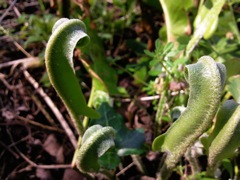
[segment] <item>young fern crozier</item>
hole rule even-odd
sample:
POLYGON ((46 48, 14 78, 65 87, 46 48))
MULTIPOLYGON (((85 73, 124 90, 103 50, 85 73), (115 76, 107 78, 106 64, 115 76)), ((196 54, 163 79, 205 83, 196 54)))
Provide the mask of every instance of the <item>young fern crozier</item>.
POLYGON ((84 135, 82 140, 82 144, 78 152, 77 161, 77 166, 80 171, 85 173, 88 172, 98 172, 100 167, 98 163, 98 158, 102 156, 108 149, 115 145, 113 138, 114 138, 115 134, 115 130, 111 127, 103 127, 99 125, 94 125, 87 129, 84 135))
POLYGON ((86 28, 82 21, 75 19, 70 20, 66 18, 62 18, 56 22, 53 28, 52 33, 47 45, 45 57, 46 61, 46 66, 50 81, 56 91, 63 101, 80 134, 83 134, 83 126, 80 120, 81 116, 87 116, 93 118, 99 117, 98 113, 94 110, 88 107, 80 86, 77 78, 74 71, 72 61, 74 48, 78 43, 81 47, 85 45, 89 42, 89 38, 86 32, 86 28))
POLYGON ((210 147, 207 147, 208 153, 208 164, 207 175, 211 177, 211 176, 214 177, 215 170, 219 162, 224 159, 233 157, 236 153, 236 149, 240 146, 240 138, 239 140, 240 134, 240 104, 237 103, 232 100, 227 100, 222 106, 218 113, 215 127, 213 131, 210 135, 208 139, 208 144, 206 144, 210 147))
POLYGON ((164 173, 171 170, 185 153, 188 147, 192 145, 211 125, 214 117, 218 108, 220 101, 221 93, 225 82, 225 78, 226 70, 224 64, 216 63, 210 56, 205 56, 200 58, 196 64, 187 65, 186 67, 185 74, 186 78, 189 83, 190 87, 190 93, 187 106, 185 110, 178 119, 177 121, 172 124, 165 134, 161 135, 154 140, 153 145, 153 150, 159 150, 166 153, 166 157, 163 170, 162 174, 164 177, 164 173))
POLYGON ((83 124, 80 120, 81 116, 87 116, 93 118, 98 118, 99 116, 98 112, 88 107, 78 81, 75 75, 72 61, 73 51, 77 43, 82 46, 89 42, 89 36, 85 33, 86 29, 82 21, 75 19, 70 19, 62 18, 56 22, 53 28, 53 33, 48 42, 46 50, 46 66, 50 81, 53 86, 65 104, 70 115, 76 126, 76 127, 80 134, 79 139, 78 149, 76 149, 73 161, 74 166, 75 164, 75 156, 77 160, 77 167, 82 173, 96 172, 100 169, 100 165, 98 163, 98 158, 103 155, 106 151, 114 145, 113 139, 115 135, 115 130, 111 127, 103 127, 99 125, 96 125, 89 128, 84 132, 83 124))

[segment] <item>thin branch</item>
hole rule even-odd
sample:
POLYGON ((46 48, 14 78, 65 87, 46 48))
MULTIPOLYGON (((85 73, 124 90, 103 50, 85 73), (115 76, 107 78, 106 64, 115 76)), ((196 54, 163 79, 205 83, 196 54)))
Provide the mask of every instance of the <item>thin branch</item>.
MULTIPOLYGON (((142 101, 150 101, 155 100, 160 98, 160 96, 158 95, 155 95, 151 96, 146 96, 137 98, 137 100, 142 101)), ((132 102, 134 98, 120 98, 116 97, 116 98, 113 97, 114 100, 120 100, 122 102, 132 102)))
POLYGON ((40 100, 39 100, 37 96, 33 95, 31 95, 31 97, 34 102, 40 110, 44 115, 45 116, 47 120, 52 126, 57 127, 56 123, 54 121, 50 115, 42 104, 40 100))
POLYGON ((5 75, 1 73, 0 74, 0 81, 2 81, 2 82, 7 88, 8 89, 12 91, 17 87, 14 86, 9 84, 5 78, 4 79, 5 75))
MULTIPOLYGON (((58 169, 62 168, 60 169, 72 168, 71 165, 72 164, 62 164, 46 165, 39 165, 32 161, 19 150, 16 145, 13 145, 14 148, 21 157, 22 158, 28 163, 32 166, 36 168, 47 169, 58 169)), ((8 134, 11 141, 11 143, 15 144, 14 143, 14 142, 11 134, 8 128, 6 129, 8 134)))
POLYGON ((8 12, 13 8, 17 1, 18 0, 14 0, 6 10, 2 15, 0 18, 0 24, 1 24, 3 19, 7 16, 8 12))
POLYGON ((18 42, 13 39, 14 38, 10 36, 7 30, 5 30, 3 26, 0 25, 0 30, 12 40, 14 45, 24 54, 28 57, 32 57, 32 55, 25 50, 18 42))
POLYGON ((35 80, 29 73, 27 70, 24 70, 23 72, 25 77, 29 82, 36 90, 39 94, 44 100, 51 109, 54 114, 57 118, 61 125, 65 131, 71 142, 75 149, 77 146, 77 141, 74 135, 74 134, 64 118, 61 113, 50 98, 39 85, 35 80))
POLYGON ((127 170, 133 166, 134 166, 134 162, 131 163, 127 166, 121 170, 121 171, 116 174, 116 177, 120 176, 120 175, 125 173, 127 170))
POLYGON ((64 131, 58 128, 45 125, 34 121, 21 116, 17 116, 17 119, 20 120, 21 120, 35 126, 40 127, 44 129, 50 130, 51 131, 55 131, 60 133, 64 133, 64 131))
POLYGON ((62 164, 46 165, 39 165, 32 161, 26 156, 22 153, 20 151, 16 146, 14 146, 16 150, 23 159, 32 166, 36 168, 47 169, 61 169, 72 168, 71 165, 72 164, 62 164))
POLYGON ((18 153, 17 155, 10 147, 9 147, 1 141, 0 142, 1 147, 2 146, 8 151, 17 159, 19 159, 18 153))
POLYGON ((37 57, 27 57, 29 58, 25 58, 12 61, 3 63, 0 64, 0 69, 6 67, 12 66, 13 65, 17 65, 22 63, 24 66, 25 67, 27 66, 28 68, 28 64, 38 63, 39 61, 37 57))

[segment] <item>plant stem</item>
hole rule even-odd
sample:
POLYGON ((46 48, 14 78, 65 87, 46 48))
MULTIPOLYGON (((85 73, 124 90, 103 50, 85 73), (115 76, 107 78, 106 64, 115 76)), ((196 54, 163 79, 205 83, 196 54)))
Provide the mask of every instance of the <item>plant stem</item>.
POLYGON ((157 110, 156 115, 156 133, 154 134, 161 134, 161 132, 162 118, 164 107, 164 105, 166 101, 165 93, 166 94, 164 90, 161 94, 159 101, 157 110))
POLYGON ((72 163, 71 163, 73 168, 76 167, 76 159, 78 154, 78 150, 80 149, 82 138, 81 134, 78 139, 77 148, 76 148, 73 156, 72 163))
POLYGON ((131 155, 131 157, 134 163, 137 167, 140 172, 145 175, 147 174, 146 169, 140 157, 138 156, 140 155, 131 155))
POLYGON ((173 80, 174 78, 173 74, 169 71, 162 61, 160 61, 161 64, 166 71, 166 73, 168 73, 172 78, 173 80))
POLYGON ((215 172, 217 167, 217 164, 212 164, 214 165, 208 165, 206 173, 207 177, 214 177, 215 176, 215 172))
POLYGON ((232 6, 232 5, 229 1, 228 5, 229 3, 229 7, 231 14, 231 16, 233 20, 234 24, 234 32, 237 37, 237 38, 240 42, 240 34, 238 28, 238 27, 234 14, 232 6))
POLYGON ((42 0, 38 0, 39 6, 40 4, 40 8, 42 12, 43 15, 46 11, 46 9, 42 0))
POLYGON ((170 176, 172 172, 172 169, 168 168, 166 162, 165 164, 167 156, 167 155, 166 152, 163 156, 159 165, 159 170, 157 172, 157 180, 167 180, 170 176))
POLYGON ((190 164, 192 171, 193 176, 197 174, 199 171, 200 173, 200 169, 197 158, 196 155, 197 157, 195 150, 194 151, 195 146, 193 146, 189 148, 188 149, 186 153, 186 157, 188 160, 190 164))
POLYGON ((212 25, 212 24, 218 16, 225 2, 225 0, 216 0, 215 2, 214 0, 213 6, 209 11, 207 15, 205 15, 209 18, 204 18, 199 27, 199 28, 196 29, 191 39, 188 43, 186 49, 186 57, 189 57, 190 54, 197 45, 200 40, 203 36, 205 32, 206 32, 208 27, 212 25))
MULTIPOLYGON (((92 107, 92 103, 94 95, 95 89, 96 88, 92 87, 91 90, 90 96, 88 102, 87 106, 88 104, 88 107, 92 107)), ((83 128, 85 131, 88 127, 89 121, 89 117, 85 116, 83 120, 83 128)))

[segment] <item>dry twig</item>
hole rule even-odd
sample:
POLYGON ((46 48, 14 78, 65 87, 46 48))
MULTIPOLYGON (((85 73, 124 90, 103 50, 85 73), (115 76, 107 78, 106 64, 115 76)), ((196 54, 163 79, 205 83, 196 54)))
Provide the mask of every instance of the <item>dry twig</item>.
MULTIPOLYGON (((36 168, 47 169, 57 169, 64 168, 64 169, 68 168, 72 168, 71 165, 72 164, 62 164, 46 165, 39 165, 32 161, 26 156, 14 145, 14 147, 18 154, 28 163, 32 166, 36 168)), ((14 142, 12 136, 8 129, 7 130, 7 131, 9 135, 10 139, 12 142, 13 144, 14 142)))
POLYGON ((31 95, 31 97, 34 102, 46 118, 51 125, 57 127, 56 123, 54 121, 48 112, 46 111, 41 102, 38 98, 37 96, 33 95, 31 95))
POLYGON ((9 62, 1 63, 0 65, 0 69, 6 67, 13 66, 13 65, 15 66, 19 64, 23 64, 24 67, 29 67, 30 65, 28 64, 34 64, 38 63, 39 65, 39 61, 37 57, 30 57, 26 58, 15 60, 9 62))
POLYGON ((8 151, 17 159, 19 158, 18 154, 17 154, 9 147, 1 141, 0 142, 1 147, 2 146, 8 151))
POLYGON ((35 80, 29 73, 27 70, 24 70, 23 72, 25 77, 29 82, 36 90, 39 94, 44 100, 51 109, 65 131, 71 142, 75 149, 76 147, 77 149, 77 141, 72 131, 64 118, 61 113, 50 98, 43 90, 35 80))
POLYGON ((58 128, 45 125, 34 121, 21 116, 17 116, 17 119, 20 120, 21 120, 32 125, 43 128, 44 129, 50 130, 51 131, 55 131, 60 133, 64 133, 64 131, 58 128))
POLYGON ((14 0, 6 10, 2 15, 0 18, 0 24, 1 24, 3 19, 7 16, 8 12, 12 9, 17 1, 18 0, 14 0))

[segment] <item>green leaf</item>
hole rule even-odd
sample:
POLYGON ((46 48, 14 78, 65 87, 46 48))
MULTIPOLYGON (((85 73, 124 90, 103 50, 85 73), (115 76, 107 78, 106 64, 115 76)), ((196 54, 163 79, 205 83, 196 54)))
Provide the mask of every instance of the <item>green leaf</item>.
POLYGON ((143 53, 146 48, 148 48, 145 46, 147 45, 134 39, 128 39, 127 41, 126 39, 126 44, 127 48, 132 50, 137 53, 143 53))
POLYGON ((217 163, 223 159, 231 157, 235 154, 235 150, 240 146, 240 138, 239 140, 240 133, 239 128, 240 130, 240 105, 232 100, 227 100, 223 105, 219 111, 216 122, 216 130, 212 132, 214 133, 212 136, 215 136, 212 138, 210 134, 209 138, 210 138, 213 139, 209 147, 209 156, 208 161, 209 167, 214 167, 217 163))
POLYGON ((162 51, 162 44, 160 39, 157 39, 155 42, 155 44, 156 50, 161 51, 162 51))
POLYGON ((174 43, 172 42, 170 42, 166 44, 163 49, 163 55, 164 55, 170 52, 173 47, 174 47, 174 43))
POLYGON ((175 41, 177 38, 178 37, 185 34, 188 28, 189 29, 190 28, 189 21, 187 13, 187 9, 191 7, 193 2, 192 0, 184 0, 180 1, 172 0, 160 0, 161 5, 164 12, 165 17, 165 21, 167 30, 167 36, 168 42, 173 41, 175 41))
POLYGON ((133 76, 134 78, 134 82, 137 84, 142 85, 140 84, 145 84, 145 81, 147 77, 148 73, 148 67, 149 61, 149 57, 148 57, 145 56, 141 57, 135 67, 133 76))
POLYGON ((133 76, 135 80, 134 82, 137 84, 142 84, 143 81, 144 83, 147 76, 147 67, 145 67, 147 66, 143 67, 140 69, 135 71, 133 75, 133 76))
POLYGON ((88 34, 91 39, 89 45, 84 48, 84 52, 88 54, 91 58, 93 62, 93 69, 101 79, 103 81, 100 81, 96 78, 93 79, 93 87, 97 90, 108 91, 110 95, 114 94, 118 94, 117 87, 117 73, 108 63, 105 51, 102 40, 99 37, 96 31, 92 29, 88 29, 88 34))
POLYGON ((127 148, 142 148, 143 145, 145 141, 145 136, 143 131, 137 130, 130 130, 126 127, 124 126, 117 132, 116 137, 116 139, 115 144, 116 142, 116 146, 118 149, 127 148))
MULTIPOLYGON (((232 57, 233 53, 234 53, 236 52, 231 52, 230 54, 230 51, 227 55, 220 57, 219 56, 219 60, 222 60, 223 58, 227 60, 224 63, 228 71, 227 72, 228 77, 229 77, 240 74, 240 58, 238 57, 240 57, 239 55, 236 59, 236 57, 232 57)), ((226 49, 228 48, 226 47, 225 47, 226 49)), ((237 49, 236 51, 238 51, 237 49)))
POLYGON ((150 70, 149 73, 150 76, 159 76, 157 75, 161 74, 162 70, 162 65, 160 64, 158 64, 150 70))
POLYGON ((156 53, 150 52, 150 51, 145 49, 144 52, 145 54, 153 58, 154 58, 155 54, 156 53))
POLYGON ((110 149, 110 151, 108 151, 102 156, 98 159, 98 162, 102 168, 109 169, 115 169, 120 163, 121 162, 120 157, 117 156, 115 150, 110 149))
POLYGON ((84 134, 82 138, 82 140, 81 144, 83 144, 90 138, 92 138, 90 137, 94 134, 93 133, 101 129, 102 127, 103 126, 96 125, 95 126, 91 126, 93 127, 87 129, 84 134))
POLYGON ((94 125, 87 129, 82 139, 82 143, 80 148, 78 151, 76 162, 77 162, 77 167, 80 171, 85 173, 88 172, 98 172, 100 167, 99 162, 98 164, 99 157, 101 157, 107 150, 113 146, 114 146, 114 142, 113 139, 115 134, 115 130, 111 127, 103 127, 99 125, 94 125))
POLYGON ((72 19, 62 18, 55 23, 53 28, 53 32, 48 42, 46 49, 45 57, 46 61, 45 60, 46 67, 50 81, 53 86, 63 101, 66 106, 71 117, 77 127, 80 134, 84 133, 83 132, 83 126, 80 120, 81 116, 98 117, 99 115, 96 111, 88 107, 84 96, 82 90, 80 86, 74 70, 72 57, 74 49, 77 43, 82 46, 86 45, 89 41, 89 37, 86 33, 86 28, 84 23, 78 19, 72 19))
POLYGON ((185 76, 190 86, 190 93, 188 101, 188 105, 184 111, 180 116, 171 126, 167 131, 167 132, 157 137, 154 141, 152 146, 154 150, 159 150, 163 152, 167 152, 167 155, 165 163, 167 169, 172 169, 184 154, 189 146, 191 146, 211 125, 214 117, 217 111, 219 105, 223 87, 224 86, 226 70, 224 65, 215 62, 211 57, 207 56, 202 56, 196 64, 187 65, 185 71, 185 76))
POLYGON ((227 170, 230 176, 230 179, 233 179, 233 171, 234 169, 232 164, 230 160, 228 159, 223 159, 222 162, 223 167, 227 170))
POLYGON ((41 78, 40 81, 45 87, 50 87, 51 85, 51 84, 49 80, 48 74, 45 72, 41 78))
POLYGON ((159 60, 158 59, 154 59, 150 61, 150 64, 149 62, 150 67, 157 66, 155 65, 159 64, 159 60))
POLYGON ((225 0, 218 0, 210 1, 212 0, 207 0, 205 4, 203 6, 203 10, 201 11, 199 11, 199 15, 196 18, 195 22, 196 28, 194 32, 193 36, 189 42, 186 48, 186 52, 187 56, 190 54, 195 47, 199 41, 204 35, 206 33, 207 33, 209 37, 214 30, 216 28, 212 26, 217 26, 216 20, 217 21, 218 21, 218 17, 225 2, 225 0))
POLYGON ((24 43, 24 47, 27 47, 30 43, 41 42, 43 40, 42 36, 38 36, 34 35, 36 36, 29 36, 28 38, 24 43))
POLYGON ((233 17, 233 15, 230 9, 232 9, 230 8, 228 9, 224 9, 224 10, 219 17, 218 27, 215 33, 215 35, 216 35, 223 38, 227 33, 232 31, 236 37, 238 36, 238 32, 236 32, 235 28, 237 27, 233 25, 237 22, 235 22, 235 17, 233 17))
POLYGON ((109 94, 104 91, 99 90, 95 90, 94 92, 93 101, 92 99, 93 104, 92 102, 94 108, 97 108, 95 109, 99 108, 102 103, 107 103, 111 105, 112 104, 112 100, 109 95, 109 94))
POLYGON ((222 106, 218 112, 217 115, 217 120, 213 130, 209 136, 205 141, 204 139, 205 143, 204 145, 206 149, 208 152, 208 149, 212 142, 216 137, 221 130, 222 130, 224 126, 232 115, 236 108, 237 108, 237 104, 231 101, 226 101, 222 106))
POLYGON ((103 103, 97 110, 101 115, 102 116, 98 119, 91 119, 89 126, 90 124, 90 126, 98 124, 104 126, 109 126, 115 129, 117 133, 124 125, 124 122, 122 116, 114 111, 115 110, 106 103, 103 103))
POLYGON ((232 95, 236 102, 240 103, 240 75, 235 76, 231 77, 230 77, 228 81, 227 89, 232 95))
POLYGON ((116 130, 115 142, 115 145, 118 150, 123 149, 130 148, 141 149, 145 141, 145 136, 143 131, 137 130, 129 130, 125 125, 122 116, 115 112, 107 103, 103 103, 97 111, 101 114, 101 118, 97 119, 93 119, 90 121, 90 125, 93 125, 98 124, 104 126, 109 126, 116 130))
POLYGON ((165 55, 166 60, 167 59, 172 58, 172 57, 176 57, 177 54, 179 54, 179 50, 173 50, 169 52, 165 55))
POLYGON ((173 63, 169 60, 166 60, 165 62, 167 67, 172 68, 173 67, 173 63))
POLYGON ((179 65, 183 65, 187 63, 188 59, 184 57, 183 58, 179 58, 174 61, 173 63, 175 66, 179 65))

